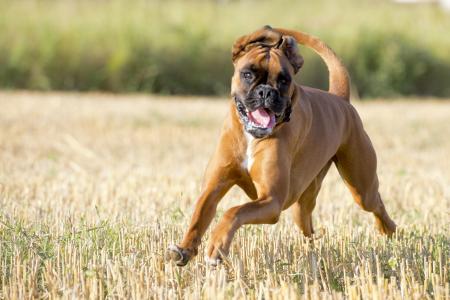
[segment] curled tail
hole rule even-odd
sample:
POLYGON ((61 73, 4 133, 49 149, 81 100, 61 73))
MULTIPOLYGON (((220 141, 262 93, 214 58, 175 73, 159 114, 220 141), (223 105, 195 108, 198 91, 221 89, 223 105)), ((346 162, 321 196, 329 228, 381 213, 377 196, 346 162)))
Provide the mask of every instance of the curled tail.
POLYGON ((292 36, 297 42, 314 50, 323 59, 327 66, 329 73, 329 92, 343 98, 348 101, 350 96, 350 80, 346 68, 331 48, 328 47, 324 42, 317 38, 302 32, 279 28, 274 28, 274 30, 284 35, 292 36))

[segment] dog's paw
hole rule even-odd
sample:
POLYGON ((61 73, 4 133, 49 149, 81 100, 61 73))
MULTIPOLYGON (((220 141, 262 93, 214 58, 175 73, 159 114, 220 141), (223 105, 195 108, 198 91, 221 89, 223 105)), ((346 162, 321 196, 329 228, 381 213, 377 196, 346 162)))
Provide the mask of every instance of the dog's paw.
POLYGON ((171 245, 167 248, 166 253, 166 259, 172 261, 174 261, 177 266, 185 266, 189 261, 191 257, 190 253, 186 250, 181 248, 176 245, 171 245))
POLYGON ((392 237, 395 232, 397 227, 395 223, 388 217, 383 220, 379 219, 376 219, 376 227, 378 228, 379 232, 385 235, 390 238, 391 237, 392 237))
POLYGON ((221 264, 223 261, 221 257, 216 258, 212 258, 206 255, 205 258, 205 263, 210 266, 213 267, 215 267, 221 264))
POLYGON ((228 245, 224 245, 224 244, 220 242, 216 242, 214 243, 210 243, 205 256, 205 263, 211 267, 215 267, 227 261, 228 251, 228 245))

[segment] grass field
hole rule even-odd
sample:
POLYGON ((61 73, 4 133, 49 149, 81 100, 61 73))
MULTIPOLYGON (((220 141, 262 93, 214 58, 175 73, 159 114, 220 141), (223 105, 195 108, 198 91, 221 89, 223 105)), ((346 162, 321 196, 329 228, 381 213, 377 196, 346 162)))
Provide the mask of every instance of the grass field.
MULTIPOLYGON (((318 204, 313 216, 318 235, 313 244, 301 236, 287 210, 276 225, 246 226, 239 231, 234 241, 229 259, 224 266, 212 270, 204 264, 204 250, 184 269, 165 262, 164 253, 168 244, 179 241, 188 223, 199 188, 203 170, 217 139, 221 122, 226 112, 226 102, 194 98, 164 98, 140 96, 116 96, 95 94, 2 93, 0 98, 0 298, 138 298, 234 299, 244 297, 252 299, 322 298, 377 299, 449 299, 450 132, 450 103, 419 99, 406 101, 355 103, 378 152, 381 192, 388 210, 401 229, 393 239, 387 240, 375 231, 372 217, 357 207, 334 169, 330 171, 319 196, 318 204)), ((228 207, 248 200, 236 188, 219 204, 219 216, 228 207)))
MULTIPOLYGON (((391 0, 322 0, 308 1, 286 0, 219 0, 110 0, 106 1, 80 0, 44 0, 34 1, 0 0, 0 89, 60 90, 165 93, 163 94, 228 95, 229 79, 232 73, 231 46, 236 39, 267 24, 305 31, 319 37, 332 47, 343 60, 352 77, 353 88, 362 98, 379 97, 395 97, 399 95, 431 95, 450 98, 450 86, 447 80, 450 76, 450 34, 450 15, 435 5, 400 5, 391 0)), ((307 85, 327 88, 327 71, 319 57, 305 47, 299 47, 305 58, 305 64, 298 78, 307 85)))

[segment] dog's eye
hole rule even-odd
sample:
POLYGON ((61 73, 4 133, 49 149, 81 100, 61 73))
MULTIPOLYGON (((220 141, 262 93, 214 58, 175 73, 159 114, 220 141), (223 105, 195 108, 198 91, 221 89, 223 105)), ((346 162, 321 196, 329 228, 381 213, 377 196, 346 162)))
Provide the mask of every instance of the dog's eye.
POLYGON ((253 78, 253 74, 250 72, 243 72, 242 75, 244 79, 251 80, 253 78))
POLYGON ((284 77, 280 77, 278 80, 278 81, 281 85, 285 85, 288 84, 289 80, 288 79, 284 77))

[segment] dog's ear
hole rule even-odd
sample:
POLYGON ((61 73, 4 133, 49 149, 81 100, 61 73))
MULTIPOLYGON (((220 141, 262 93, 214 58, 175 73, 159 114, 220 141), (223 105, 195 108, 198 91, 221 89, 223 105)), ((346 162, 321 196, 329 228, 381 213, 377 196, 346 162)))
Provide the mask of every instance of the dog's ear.
POLYGON ((248 35, 243 36, 237 39, 233 45, 232 50, 232 59, 233 63, 240 57, 252 48, 258 45, 268 47, 275 47, 280 43, 281 39, 281 34, 273 30, 270 26, 266 25, 261 29, 254 32, 248 35))
POLYGON ((285 54, 288 59, 293 67, 294 68, 294 72, 297 73, 299 69, 303 66, 304 60, 302 56, 300 55, 296 40, 293 37, 289 36, 284 36, 283 35, 281 44, 279 47, 285 54))

